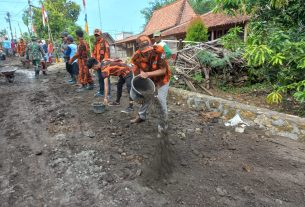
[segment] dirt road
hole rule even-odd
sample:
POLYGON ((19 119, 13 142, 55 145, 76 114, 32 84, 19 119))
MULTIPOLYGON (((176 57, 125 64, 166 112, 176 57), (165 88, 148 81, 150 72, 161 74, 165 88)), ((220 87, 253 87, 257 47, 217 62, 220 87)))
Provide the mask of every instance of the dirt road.
POLYGON ((64 79, 65 73, 63 67, 59 66, 60 70, 53 68, 48 76, 35 80, 25 68, 17 71, 15 83, 11 84, 0 78, 0 206, 11 207, 56 207, 61 206, 74 207, 79 206, 90 207, 159 207, 163 206, 178 207, 200 206, 204 207, 229 206, 251 207, 274 206, 305 207, 305 145, 285 138, 266 136, 264 132, 256 128, 247 128, 244 134, 236 134, 233 129, 225 127, 221 121, 217 119, 206 121, 197 113, 176 104, 177 100, 169 99, 169 136, 171 147, 174 151, 173 172, 169 177, 148 183, 147 168, 156 155, 158 144, 156 119, 152 114, 147 122, 132 126, 128 121, 134 116, 121 114, 120 110, 127 106, 127 95, 123 96, 124 103, 119 107, 110 108, 103 114, 97 115, 92 112, 90 105, 94 100, 93 95, 95 91, 76 93, 75 87, 67 84, 64 79))

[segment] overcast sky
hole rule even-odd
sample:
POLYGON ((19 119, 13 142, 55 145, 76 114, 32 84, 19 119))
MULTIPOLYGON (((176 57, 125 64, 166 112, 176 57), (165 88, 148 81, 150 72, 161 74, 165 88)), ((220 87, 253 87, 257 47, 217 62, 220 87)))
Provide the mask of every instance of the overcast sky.
MULTIPOLYGON (((94 28, 102 26, 102 30, 109 33, 115 37, 115 34, 122 32, 122 31, 138 33, 142 31, 142 27, 144 23, 144 17, 140 14, 140 10, 144 8, 148 5, 149 0, 100 0, 101 19, 99 16, 98 0, 86 0, 87 4, 87 8, 89 27, 89 34, 93 32, 94 28)), ((23 10, 27 8, 28 4, 28 0, 0 0, 0 30, 5 28, 9 31, 9 26, 5 19, 6 12, 10 12, 12 19, 12 28, 14 35, 16 30, 18 38, 20 34, 18 24, 20 25, 22 32, 26 32, 27 30, 26 26, 22 23, 22 14, 23 10)), ((82 3, 82 0, 72 0, 81 6, 81 12, 77 24, 84 28, 84 19, 85 15, 82 3)), ((31 0, 35 6, 39 6, 39 0, 31 0)))

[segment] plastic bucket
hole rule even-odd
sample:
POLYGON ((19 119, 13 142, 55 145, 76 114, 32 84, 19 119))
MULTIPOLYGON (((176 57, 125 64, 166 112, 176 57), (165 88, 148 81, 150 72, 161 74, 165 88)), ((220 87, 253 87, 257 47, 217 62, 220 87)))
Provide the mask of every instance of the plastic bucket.
POLYGON ((131 84, 130 97, 135 101, 139 100, 140 99, 146 99, 153 96, 152 95, 155 93, 155 85, 153 81, 151 79, 147 78, 145 79, 139 76, 136 76, 132 79, 131 84))
POLYGON ((99 102, 95 102, 97 103, 92 103, 92 105, 94 113, 100 114, 104 112, 105 112, 105 108, 106 108, 104 104, 99 102))

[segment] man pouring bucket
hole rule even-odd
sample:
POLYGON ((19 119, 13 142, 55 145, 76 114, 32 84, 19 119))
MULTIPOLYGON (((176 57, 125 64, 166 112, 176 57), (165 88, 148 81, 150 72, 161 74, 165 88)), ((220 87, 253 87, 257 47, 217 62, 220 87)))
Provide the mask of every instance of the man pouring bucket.
MULTIPOLYGON (((139 76, 144 79, 150 78, 154 83, 156 87, 157 91, 157 97, 162 112, 163 120, 166 124, 168 116, 167 103, 167 98, 169 86, 170 78, 170 68, 166 60, 166 56, 164 50, 162 46, 156 45, 152 45, 150 38, 145 35, 141 35, 143 36, 138 37, 136 41, 138 45, 139 49, 135 53, 132 58, 132 62, 134 66, 133 71, 135 76, 139 76)), ((146 115, 147 111, 153 100, 151 99, 143 99, 142 104, 139 110, 137 117, 130 122, 133 123, 140 123, 146 120, 146 115)), ((162 126, 163 128, 166 126, 162 126)))

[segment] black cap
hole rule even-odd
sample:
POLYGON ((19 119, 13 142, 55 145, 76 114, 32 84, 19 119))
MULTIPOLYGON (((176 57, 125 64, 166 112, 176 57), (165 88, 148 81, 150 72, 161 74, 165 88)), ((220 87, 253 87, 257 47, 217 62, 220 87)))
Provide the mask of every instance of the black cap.
POLYGON ((69 42, 73 42, 74 40, 72 36, 70 34, 69 36, 68 34, 67 39, 69 42))
POLYGON ((62 32, 61 35, 61 37, 67 37, 69 35, 68 32, 62 32))

